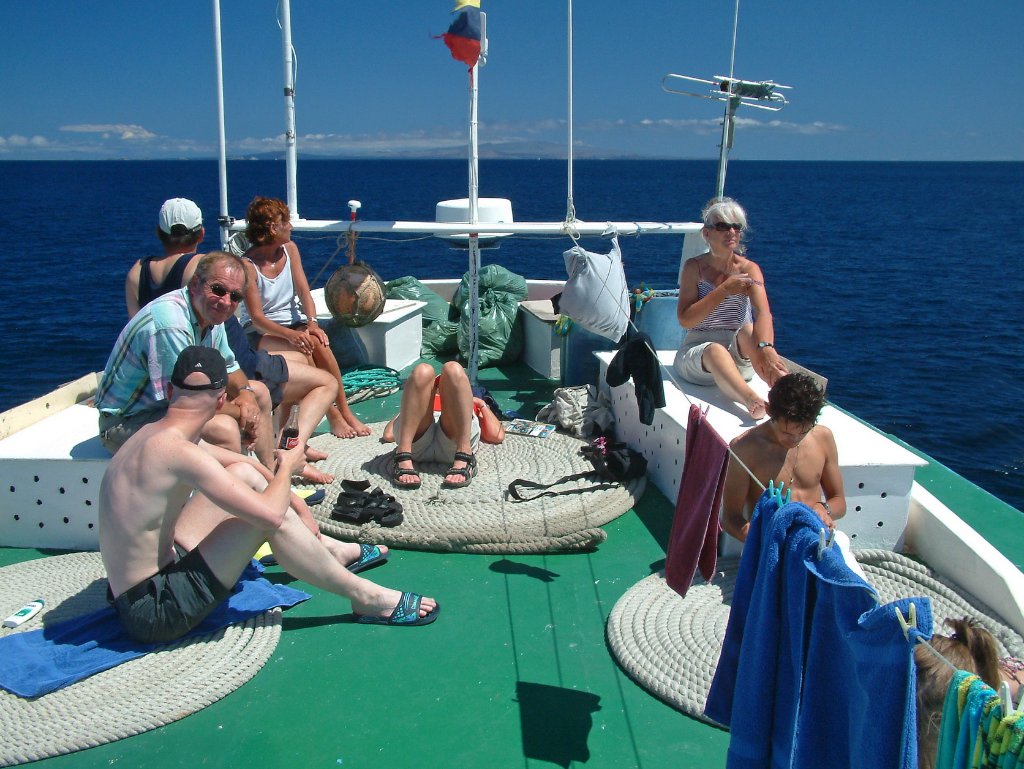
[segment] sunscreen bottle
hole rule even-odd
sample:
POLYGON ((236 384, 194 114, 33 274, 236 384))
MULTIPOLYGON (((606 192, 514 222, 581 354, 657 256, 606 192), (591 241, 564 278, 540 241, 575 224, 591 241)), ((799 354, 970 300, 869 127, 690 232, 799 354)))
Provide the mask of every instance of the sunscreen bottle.
POLYGON ((35 616, 44 606, 44 601, 42 598, 31 601, 21 608, 16 612, 5 619, 2 624, 4 628, 15 628, 26 622, 35 616))

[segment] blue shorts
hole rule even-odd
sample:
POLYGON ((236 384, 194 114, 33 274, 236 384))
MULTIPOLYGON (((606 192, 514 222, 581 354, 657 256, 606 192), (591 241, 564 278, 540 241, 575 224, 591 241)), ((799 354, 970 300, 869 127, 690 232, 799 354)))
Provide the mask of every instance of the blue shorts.
POLYGON ((273 409, 277 407, 283 399, 283 389, 289 378, 289 371, 286 359, 279 355, 270 354, 265 351, 260 350, 256 351, 258 362, 252 378, 262 382, 269 390, 273 409))

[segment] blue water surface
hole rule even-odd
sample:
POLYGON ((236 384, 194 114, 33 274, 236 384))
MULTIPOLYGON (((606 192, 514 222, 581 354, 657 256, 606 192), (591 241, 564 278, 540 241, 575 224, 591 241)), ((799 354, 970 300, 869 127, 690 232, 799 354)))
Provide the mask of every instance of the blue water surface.
MULTIPOLYGON (((1024 508, 1024 366, 1018 316, 1024 301, 1019 238, 1024 218, 1024 163, 748 162, 731 162, 726 190, 745 205, 752 224, 748 253, 765 271, 780 352, 829 377, 832 401, 920 448, 1018 508, 1024 508)), ((220 204, 215 161, 0 162, 4 280, 0 309, 1 411, 102 366, 125 319, 123 276, 136 257, 157 252, 156 213, 165 198, 179 196, 195 199, 206 215, 210 249, 216 245, 215 219, 220 204)), ((363 219, 432 219, 437 200, 466 196, 466 162, 446 160, 300 160, 298 211, 305 218, 348 218, 347 200, 360 199, 363 219)), ((574 171, 574 209, 583 220, 697 220, 716 178, 713 161, 577 161, 574 171)), ((511 198, 517 220, 562 220, 566 210, 566 166, 557 160, 482 160, 480 195, 511 198)), ((425 279, 463 274, 467 255, 431 238, 365 236, 359 239, 358 254, 387 280, 411 273, 425 279)), ((682 238, 646 235, 621 241, 629 284, 674 288, 682 238)), ((531 278, 565 278, 561 254, 571 243, 565 238, 516 238, 482 257, 531 278)), ((277 161, 232 161, 228 165, 230 215, 240 218, 253 195, 285 197, 284 165, 277 161)), ((310 279, 327 267, 315 285, 323 284, 340 257, 335 236, 297 238, 310 279)), ((597 238, 583 243, 600 250, 597 238)))

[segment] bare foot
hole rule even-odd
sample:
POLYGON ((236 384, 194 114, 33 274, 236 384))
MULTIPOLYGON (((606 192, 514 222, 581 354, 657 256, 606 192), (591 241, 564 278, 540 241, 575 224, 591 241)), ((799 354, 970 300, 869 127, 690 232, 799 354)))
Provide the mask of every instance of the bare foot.
POLYGON ((306 480, 316 484, 328 484, 334 482, 334 476, 330 474, 321 471, 313 465, 306 463, 299 475, 301 477, 306 480))
MULTIPOLYGON (((352 607, 355 614, 362 616, 372 616, 387 618, 394 612, 403 594, 398 591, 377 586, 364 580, 369 587, 376 590, 371 593, 369 589, 365 598, 352 597, 352 607)), ((425 617, 437 608, 437 600, 424 596, 419 606, 418 617, 425 617)))
POLYGON ((338 413, 335 417, 332 413, 333 410, 328 412, 328 419, 331 433, 336 437, 345 439, 357 437, 357 433, 349 423, 338 413))
MULTIPOLYGON (((326 536, 321 539, 322 543, 340 564, 346 568, 358 560, 362 549, 358 543, 344 542, 326 536)), ((389 551, 385 545, 378 545, 381 554, 385 554, 389 551)))
POLYGON ((325 452, 307 446, 305 452, 305 459, 309 462, 321 461, 328 458, 329 454, 325 452))
POLYGON ((350 413, 345 418, 350 427, 354 430, 357 436, 368 436, 371 434, 371 430, 357 418, 356 419, 355 415, 350 413))
POLYGON ((766 416, 767 411, 766 410, 767 404, 761 399, 756 397, 753 401, 747 404, 748 411, 754 420, 759 420, 766 416))

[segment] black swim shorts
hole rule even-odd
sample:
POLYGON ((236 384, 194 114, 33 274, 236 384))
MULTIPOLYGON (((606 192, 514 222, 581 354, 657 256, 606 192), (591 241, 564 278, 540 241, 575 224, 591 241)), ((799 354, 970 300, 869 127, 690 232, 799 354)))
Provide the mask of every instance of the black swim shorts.
POLYGON ((286 359, 282 356, 270 354, 265 351, 257 351, 258 361, 254 374, 254 378, 264 383, 269 391, 273 408, 277 407, 283 399, 283 389, 289 378, 289 372, 286 359))
POLYGON ((179 638, 201 623, 210 612, 230 594, 232 588, 223 586, 212 572, 199 551, 195 549, 163 569, 152 577, 125 591, 112 602, 126 631, 133 639, 145 643, 165 643, 179 638))

